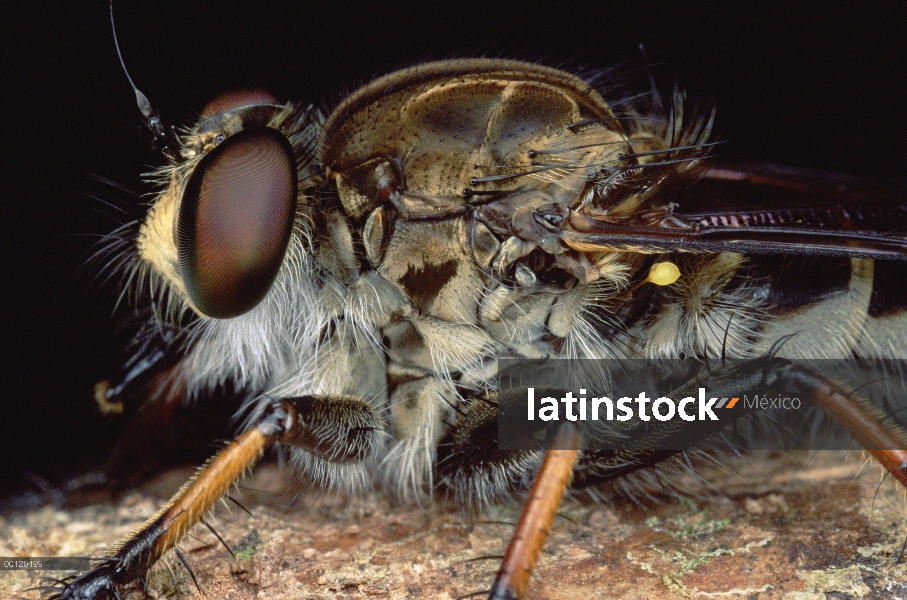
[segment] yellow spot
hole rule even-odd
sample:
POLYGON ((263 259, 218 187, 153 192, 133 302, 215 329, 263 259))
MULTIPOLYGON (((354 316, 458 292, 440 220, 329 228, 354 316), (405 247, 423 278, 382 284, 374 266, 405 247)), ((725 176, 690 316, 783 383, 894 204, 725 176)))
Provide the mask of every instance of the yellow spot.
POLYGON ((673 262, 661 262, 653 264, 650 270, 646 281, 653 283, 660 286, 664 286, 671 285, 679 279, 680 275, 680 270, 673 262))

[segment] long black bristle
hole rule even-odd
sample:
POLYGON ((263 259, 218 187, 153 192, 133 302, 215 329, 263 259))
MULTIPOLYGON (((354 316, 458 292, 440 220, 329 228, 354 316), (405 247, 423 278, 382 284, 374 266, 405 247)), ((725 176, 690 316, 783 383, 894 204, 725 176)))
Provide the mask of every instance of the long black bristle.
POLYGON ((207 520, 203 518, 200 522, 216 537, 229 553, 235 561, 236 557, 232 550, 219 534, 210 524, 207 520))
POLYGON ((200 595, 201 594, 201 590, 196 577, 192 569, 187 560, 183 554, 178 547, 174 547, 174 550, 178 558, 186 569, 190 575, 200 595))
POLYGON ((249 515, 254 517, 254 514, 250 511, 238 501, 232 497, 230 496, 225 496, 226 499, 232 502, 249 515))

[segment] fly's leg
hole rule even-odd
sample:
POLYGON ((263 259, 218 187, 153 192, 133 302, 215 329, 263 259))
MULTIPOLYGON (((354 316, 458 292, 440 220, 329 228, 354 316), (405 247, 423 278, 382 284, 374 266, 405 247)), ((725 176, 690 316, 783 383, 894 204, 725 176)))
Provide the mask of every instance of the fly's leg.
POLYGON ((807 368, 796 365, 788 365, 783 376, 791 389, 809 399, 818 407, 822 409, 853 436, 855 440, 876 458, 881 465, 907 488, 907 435, 901 427, 891 423, 884 423, 885 417, 876 409, 863 403, 838 384, 807 368))
POLYGON ((54 598, 61 600, 103 600, 119 597, 118 587, 132 582, 144 575, 163 554, 175 546, 191 526, 195 525, 245 470, 255 462, 262 452, 297 428, 297 413, 290 402, 276 402, 271 404, 253 426, 233 441, 201 469, 195 478, 182 488, 163 510, 149 520, 135 533, 118 545, 117 549, 104 563, 72 581, 54 598))
POLYGON ((246 470, 273 444, 283 444, 299 447, 327 461, 340 462, 363 460, 377 447, 379 433, 382 429, 380 417, 365 402, 348 396, 332 397, 306 396, 268 402, 261 410, 253 425, 209 461, 190 482, 185 485, 164 508, 128 538, 121 542, 103 564, 74 579, 52 596, 52 600, 104 600, 119 598, 118 588, 142 577, 168 551, 174 548, 190 528, 200 522, 204 516, 246 470))
POLYGON ((528 499, 524 507, 489 595, 489 600, 508 600, 522 597, 527 589, 532 570, 540 554, 569 483, 578 458, 582 437, 580 430, 570 423, 564 423, 555 433, 551 449, 546 451, 542 464, 530 490, 528 499))

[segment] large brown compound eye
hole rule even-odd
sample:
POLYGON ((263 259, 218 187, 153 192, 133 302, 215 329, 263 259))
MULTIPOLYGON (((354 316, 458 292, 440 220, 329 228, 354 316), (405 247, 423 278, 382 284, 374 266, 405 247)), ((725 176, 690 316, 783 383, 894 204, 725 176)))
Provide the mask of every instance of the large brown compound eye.
POLYGON ((201 160, 191 176, 181 201, 177 223, 177 243, 180 272, 186 290, 195 307, 204 314, 216 318, 231 318, 251 310, 262 300, 273 283, 282 262, 293 227, 297 202, 297 173, 292 147, 285 136, 273 129, 258 127, 244 130, 230 137, 201 160))

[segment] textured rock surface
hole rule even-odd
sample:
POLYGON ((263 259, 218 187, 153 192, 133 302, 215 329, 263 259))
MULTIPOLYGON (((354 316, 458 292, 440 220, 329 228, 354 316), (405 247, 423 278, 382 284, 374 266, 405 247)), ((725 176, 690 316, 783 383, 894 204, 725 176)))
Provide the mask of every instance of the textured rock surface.
MULTIPOLYGON (((780 599, 907 598, 907 557, 898 562, 907 531, 907 500, 889 479, 879 488, 879 469, 863 464, 857 453, 823 452, 807 462, 789 454, 781 458, 752 457, 750 464, 735 465, 733 474, 718 470, 703 474, 723 493, 706 500, 675 499, 642 507, 617 497, 613 506, 570 503, 564 507, 536 571, 529 597, 536 599, 625 598, 654 599, 681 598, 780 599)), ((220 507, 213 522, 238 557, 232 560, 206 530, 192 532, 211 546, 189 537, 181 544, 196 574, 204 597, 232 600, 322 598, 453 598, 487 588, 495 573, 497 561, 482 558, 502 554, 517 514, 515 506, 497 507, 472 522, 444 504, 428 509, 396 507, 380 496, 345 504, 335 500, 302 495, 288 511, 283 509, 295 492, 286 493, 278 468, 265 465, 244 485, 260 492, 243 489, 236 494, 255 516, 220 507)), ((86 555, 111 545, 163 505, 162 493, 169 493, 187 471, 172 472, 115 503, 64 511, 50 507, 0 518, 0 556, 86 555)), ((153 572, 148 584, 151 598, 199 598, 186 570, 173 558, 153 572)), ((33 572, 0 570, 0 597, 38 597, 24 589, 38 584, 33 572)), ((134 589, 123 597, 135 600, 146 596, 134 589)))

